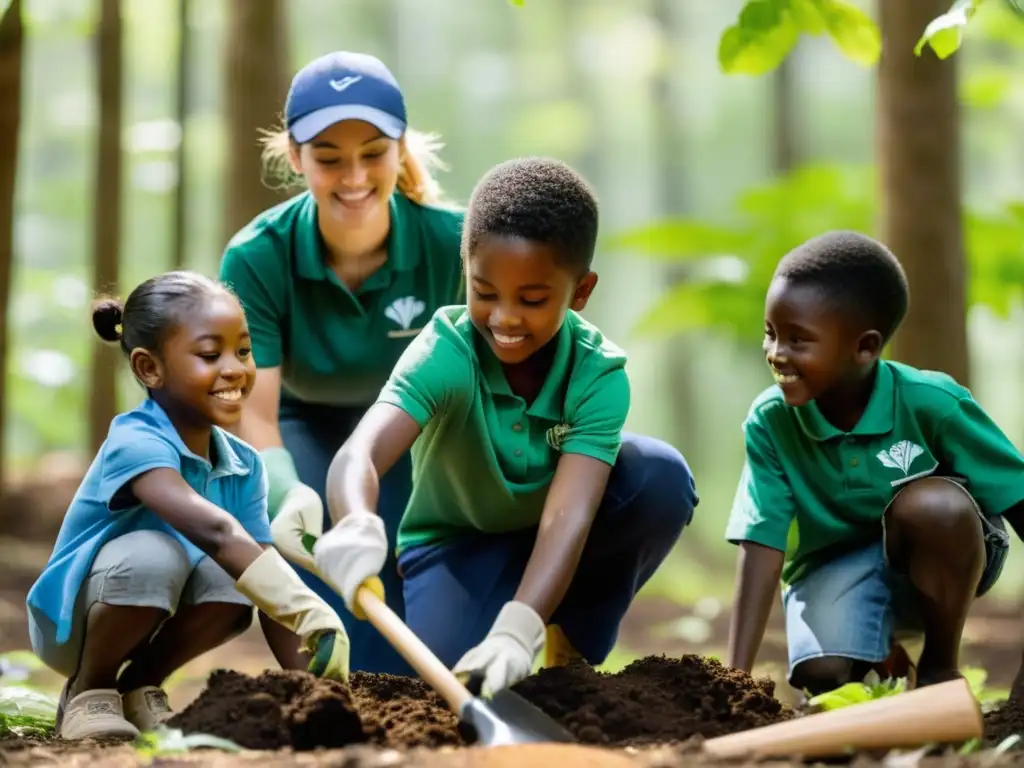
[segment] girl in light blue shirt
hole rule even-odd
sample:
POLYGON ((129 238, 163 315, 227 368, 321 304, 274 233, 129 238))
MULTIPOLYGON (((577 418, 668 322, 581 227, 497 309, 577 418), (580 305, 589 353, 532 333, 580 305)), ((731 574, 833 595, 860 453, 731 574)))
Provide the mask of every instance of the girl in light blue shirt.
POLYGON ((58 734, 66 739, 106 736, 133 737, 172 716, 161 684, 173 671, 245 630, 251 622, 253 605, 300 636, 313 657, 310 672, 342 679, 347 678, 349 642, 338 615, 310 590, 272 547, 267 512, 267 481, 262 461, 251 447, 224 430, 236 423, 256 377, 245 314, 236 298, 222 285, 192 272, 172 272, 149 279, 134 290, 125 303, 105 298, 94 306, 93 325, 103 340, 117 341, 148 396, 137 408, 116 417, 68 510, 49 561, 27 596, 32 648, 47 665, 67 677, 58 713, 58 734))

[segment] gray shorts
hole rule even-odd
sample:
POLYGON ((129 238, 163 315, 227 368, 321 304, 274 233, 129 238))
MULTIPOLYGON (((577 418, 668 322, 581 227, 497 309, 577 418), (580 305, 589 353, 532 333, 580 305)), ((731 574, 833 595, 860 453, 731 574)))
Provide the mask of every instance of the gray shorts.
POLYGON ((56 643, 57 625, 42 612, 29 608, 30 635, 34 652, 46 665, 69 678, 77 672, 82 651, 87 617, 93 604, 152 607, 164 610, 173 615, 180 607, 210 603, 252 604, 250 600, 236 590, 234 580, 209 557, 204 557, 193 569, 181 544, 169 535, 152 529, 130 532, 108 542, 98 551, 89 575, 79 590, 69 640, 63 644, 56 643))

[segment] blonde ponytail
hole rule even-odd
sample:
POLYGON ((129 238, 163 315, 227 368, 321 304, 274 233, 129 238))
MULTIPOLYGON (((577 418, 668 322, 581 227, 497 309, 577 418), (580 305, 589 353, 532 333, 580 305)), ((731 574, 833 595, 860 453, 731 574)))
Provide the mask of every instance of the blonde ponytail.
MULTIPOLYGON (((442 204, 443 192, 440 184, 432 174, 433 170, 447 170, 447 166, 440 160, 438 153, 443 146, 436 134, 425 134, 409 127, 399 141, 401 161, 397 182, 398 191, 410 200, 420 205, 431 205, 442 204)), ((291 153, 294 142, 286 128, 263 132, 261 157, 263 166, 263 181, 271 189, 286 189, 301 188, 305 185, 302 175, 294 170, 291 163, 291 153)))
POLYGON ((418 204, 434 205, 442 202, 443 193, 439 183, 432 174, 432 169, 447 170, 437 153, 443 146, 436 134, 425 134, 410 128, 400 140, 401 164, 396 188, 408 199, 418 204))

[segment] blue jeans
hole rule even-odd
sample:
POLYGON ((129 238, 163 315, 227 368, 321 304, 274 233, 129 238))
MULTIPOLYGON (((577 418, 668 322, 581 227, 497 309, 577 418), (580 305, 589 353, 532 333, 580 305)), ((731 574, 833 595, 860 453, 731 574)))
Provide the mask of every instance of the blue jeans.
MULTIPOLYGON (((614 646, 620 623, 634 597, 673 548, 684 527, 689 523, 698 500, 693 477, 683 457, 674 448, 653 438, 624 434, 621 448, 569 590, 549 622, 560 626, 572 645, 592 664, 602 663, 614 646)), ((502 534, 473 533, 452 541, 409 548, 399 556, 399 567, 404 577, 407 624, 449 668, 485 637, 503 604, 515 596, 536 539, 536 526, 525 530, 502 534)))
MULTIPOLYGON (((326 478, 329 466, 335 454, 352 432, 367 409, 363 407, 339 407, 301 403, 282 399, 279 420, 283 444, 293 457, 300 480, 318 493, 325 504, 324 531, 331 526, 325 498, 326 478)), ((330 605, 340 617, 349 635, 351 647, 351 670, 413 676, 415 672, 368 621, 357 619, 348 611, 341 597, 317 576, 300 567, 294 566, 303 581, 330 605)), ((380 496, 377 510, 385 525, 391 549, 380 576, 385 588, 386 604, 401 617, 406 615, 402 581, 398 573, 394 550, 397 540, 397 529, 411 494, 411 459, 407 452, 380 480, 380 496)))
MULTIPOLYGON (((799 581, 784 587, 782 593, 789 661, 788 679, 801 662, 826 656, 835 656, 873 663, 882 661, 889 656, 892 639, 919 638, 925 629, 919 608, 921 597, 908 575, 889 566, 883 539, 843 555, 817 568, 799 581)), ((1008 553, 1009 539, 1002 517, 985 515, 979 508, 985 545, 986 562, 976 593, 980 597, 992 588, 1001 574, 1008 553)))

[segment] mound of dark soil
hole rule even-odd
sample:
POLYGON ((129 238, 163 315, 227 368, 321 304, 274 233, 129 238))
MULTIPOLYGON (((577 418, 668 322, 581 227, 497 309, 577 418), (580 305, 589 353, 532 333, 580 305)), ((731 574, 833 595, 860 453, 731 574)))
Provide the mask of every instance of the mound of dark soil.
POLYGON ((432 746, 461 743, 457 719, 447 708, 441 698, 418 679, 356 672, 351 675, 350 686, 297 671, 268 671, 256 678, 232 671, 218 670, 211 675, 207 687, 194 702, 171 719, 169 725, 188 733, 199 732, 227 738, 249 749, 274 749, 289 747, 299 750, 338 747, 364 742, 395 747, 432 746))
MULTIPOLYGON (((1024 733, 1024 701, 1012 699, 1007 701, 998 709, 986 713, 984 717, 984 739, 987 744, 994 746, 1010 736, 1024 733)), ((1022 746, 1018 744, 1018 749, 1022 746)))
POLYGON ((275 749, 292 745, 296 750, 312 749, 318 746, 339 747, 368 740, 349 689, 341 682, 319 679, 305 672, 269 671, 255 678, 229 670, 216 670, 211 675, 207 687, 195 701, 171 719, 168 724, 187 733, 198 732, 230 739, 249 749, 275 749))
MULTIPOLYGON (((418 679, 354 672, 349 686, 296 671, 268 671, 256 678, 220 669, 211 675, 208 686, 190 706, 174 717, 168 724, 184 731, 217 735, 252 749, 338 747, 362 742, 398 748, 463 744, 456 719, 439 696, 418 679)), ((600 674, 582 662, 563 668, 546 669, 516 685, 513 689, 556 719, 583 743, 606 745, 635 745, 684 741, 694 735, 714 737, 786 719, 793 714, 773 697, 774 684, 725 667, 718 662, 691 655, 676 659, 654 656, 635 662, 617 674, 600 674)))
POLYGON ((633 745, 680 742, 696 735, 710 738, 777 722, 793 716, 774 696, 774 683, 768 679, 757 680, 745 673, 725 667, 717 661, 694 655, 679 658, 649 657, 634 662, 617 674, 600 674, 584 663, 543 670, 515 686, 514 690, 559 721, 583 743, 614 745, 633 745))

